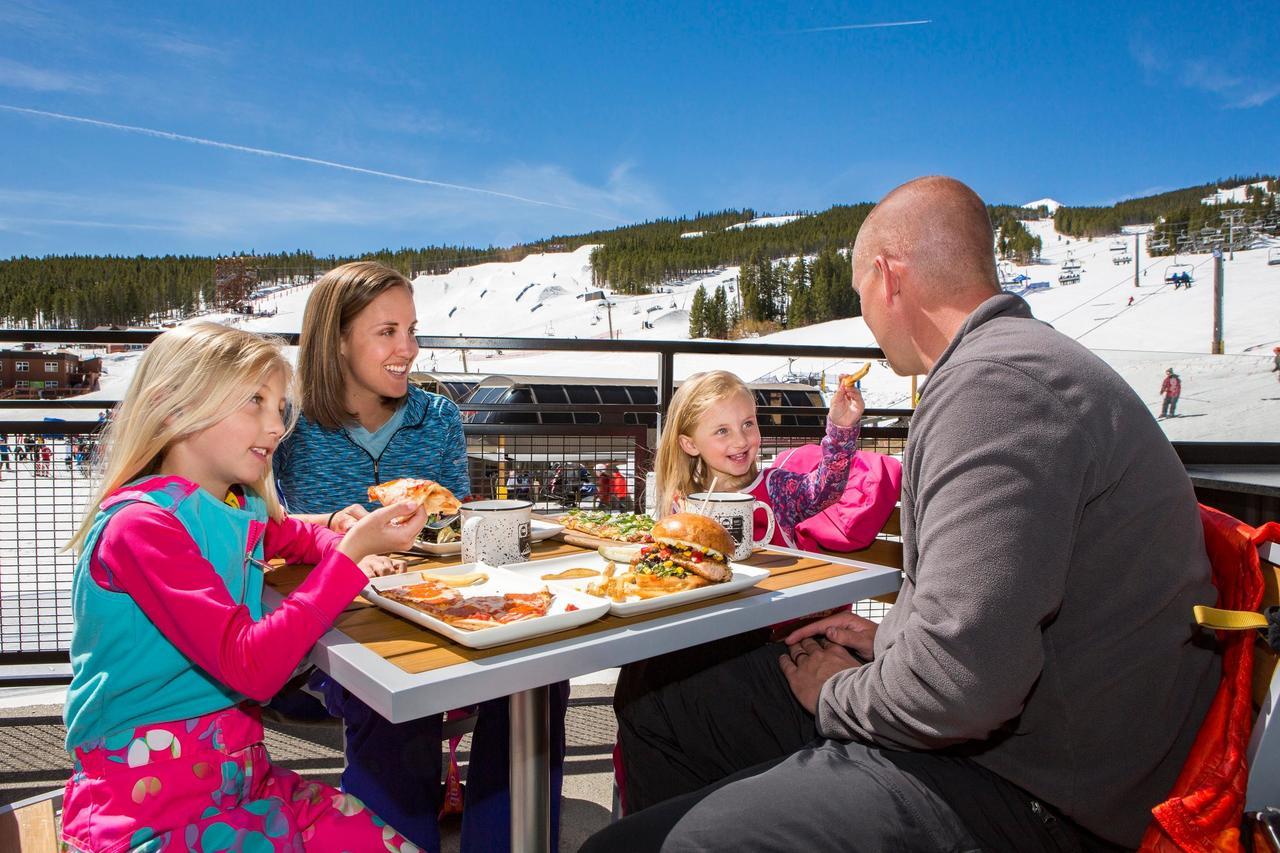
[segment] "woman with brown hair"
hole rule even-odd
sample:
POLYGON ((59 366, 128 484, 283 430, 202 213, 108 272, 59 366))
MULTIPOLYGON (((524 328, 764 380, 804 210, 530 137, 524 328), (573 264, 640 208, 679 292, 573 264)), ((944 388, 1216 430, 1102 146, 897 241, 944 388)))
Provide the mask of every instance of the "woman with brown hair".
MULTIPOLYGON (((275 456, 275 470, 282 497, 291 512, 309 514, 341 532, 367 512, 367 487, 403 476, 438 481, 461 499, 471 495, 461 414, 452 400, 414 387, 408 380, 418 354, 416 310, 411 283, 397 271, 373 262, 354 262, 329 271, 316 286, 305 308, 298 358, 301 410, 297 426, 282 442, 275 456)), ((312 687, 322 691, 330 713, 346 721, 346 764, 342 785, 426 851, 440 850, 437 816, 441 800, 441 715, 393 725, 330 679, 313 677, 312 687)), ((509 733, 508 701, 501 698, 480 704, 468 774, 462 837, 462 851, 506 851, 510 847, 508 773, 509 733)), ((553 756, 553 839, 558 837, 559 796, 564 747, 563 722, 568 690, 566 683, 552 690, 552 716, 556 750, 553 756)))

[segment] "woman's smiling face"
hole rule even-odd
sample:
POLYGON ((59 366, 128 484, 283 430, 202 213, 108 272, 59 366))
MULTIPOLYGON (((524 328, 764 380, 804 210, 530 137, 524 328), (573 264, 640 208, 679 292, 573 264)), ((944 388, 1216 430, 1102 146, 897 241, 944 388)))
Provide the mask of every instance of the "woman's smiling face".
POLYGON ((348 403, 371 397, 399 399, 408 392, 408 376, 419 350, 416 338, 416 310, 411 292, 402 285, 390 288, 371 301, 351 322, 342 342, 341 350, 348 403))

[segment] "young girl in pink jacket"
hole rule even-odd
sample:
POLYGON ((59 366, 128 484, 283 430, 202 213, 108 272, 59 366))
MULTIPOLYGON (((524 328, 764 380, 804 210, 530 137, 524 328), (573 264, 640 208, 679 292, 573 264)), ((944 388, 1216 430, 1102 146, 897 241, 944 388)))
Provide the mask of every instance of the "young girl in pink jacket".
POLYGON ((271 456, 284 433, 290 365, 276 344, 246 332, 202 322, 164 333, 150 346, 104 439, 107 463, 100 489, 70 545, 79 552, 73 582, 72 680, 66 704, 67 746, 76 761, 64 798, 62 840, 71 851, 417 851, 353 797, 273 765, 264 747, 258 704, 276 694, 315 642, 366 584, 366 570, 356 563, 379 552, 407 548, 425 520, 422 509, 409 502, 370 513, 342 535, 284 516, 271 480, 271 456), (316 565, 307 578, 271 613, 262 609, 263 561, 275 557, 316 565))
MULTIPOLYGON (((718 492, 748 492, 772 508, 777 522, 773 543, 790 547, 832 547, 848 540, 845 550, 866 545, 853 539, 874 537, 897 502, 901 467, 895 460, 858 451, 859 420, 865 407, 860 390, 837 383, 820 448, 804 448, 783 453, 763 472, 757 464, 761 443, 754 396, 738 376, 719 370, 694 375, 682 383, 672 399, 655 462, 661 515, 679 510, 685 497, 714 488, 718 492), (857 502, 842 519, 815 519, 817 515, 848 499, 857 502), (845 496, 851 485, 857 497, 845 496)), ((763 530, 764 512, 757 511, 756 527, 763 530)))

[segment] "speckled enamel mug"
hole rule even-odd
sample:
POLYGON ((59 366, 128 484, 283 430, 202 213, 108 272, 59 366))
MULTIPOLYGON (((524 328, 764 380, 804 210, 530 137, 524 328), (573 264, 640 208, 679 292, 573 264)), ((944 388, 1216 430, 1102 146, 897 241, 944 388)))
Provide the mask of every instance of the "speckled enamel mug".
POLYGON ((724 526, 735 543, 735 549, 730 558, 739 562, 749 557, 756 546, 766 544, 772 540, 775 528, 775 520, 771 507, 748 494, 729 492, 691 494, 684 503, 685 510, 711 517, 724 526), (763 509, 766 515, 767 527, 764 536, 757 540, 754 536, 754 512, 757 507, 763 509))
POLYGON ((497 566, 528 561, 531 555, 531 502, 522 500, 487 500, 463 504, 461 508, 462 524, 462 562, 467 563, 481 562, 491 566, 497 566))

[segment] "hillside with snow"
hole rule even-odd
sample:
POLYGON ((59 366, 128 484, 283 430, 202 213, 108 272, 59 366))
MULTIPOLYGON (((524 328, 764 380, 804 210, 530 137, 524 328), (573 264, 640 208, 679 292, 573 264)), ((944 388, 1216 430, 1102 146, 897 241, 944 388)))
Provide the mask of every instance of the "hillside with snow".
MULTIPOLYGON (((1171 438, 1187 440, 1274 440, 1280 413, 1280 384, 1271 368, 1272 347, 1280 345, 1280 265, 1268 266, 1268 248, 1237 252, 1225 265, 1224 334, 1226 355, 1209 356, 1213 296, 1211 255, 1149 258, 1143 233, 1089 240, 1058 235, 1051 219, 1026 223, 1043 244, 1041 262, 1025 267, 1002 264, 1002 278, 1042 286, 1024 294, 1035 315, 1091 348, 1118 370, 1157 413, 1159 408, 1158 390, 1165 368, 1174 367, 1184 381, 1179 417, 1162 422, 1171 438), (1164 280, 1172 270, 1190 272, 1193 286, 1176 289, 1164 280), (1060 283, 1066 267, 1078 266, 1079 282, 1060 283), (1132 258, 1137 239, 1137 287, 1132 258), (1128 255, 1130 263, 1113 263, 1128 255)), ((736 298, 737 267, 673 283, 662 292, 638 297, 603 293, 592 283, 589 245, 572 252, 536 254, 514 263, 495 263, 459 268, 443 275, 417 277, 414 284, 420 331, 428 335, 605 339, 609 336, 647 340, 687 340, 689 307, 698 285, 724 286, 730 299, 736 298)), ((655 378, 658 356, 501 351, 468 352, 467 367, 472 373, 655 378)), ((768 381, 796 373, 832 377, 857 365, 852 361, 692 355, 676 359, 676 378, 723 365, 750 380, 768 381)), ((215 319, 262 331, 297 332, 311 285, 258 298, 255 307, 274 316, 217 315, 215 319)), ((860 317, 775 333, 759 342, 867 346, 875 342, 860 317)), ((862 385, 871 407, 908 406, 911 382, 877 363, 862 385)), ((136 364, 136 353, 107 356, 107 372, 98 399, 118 399, 136 364)), ((415 366, 420 371, 462 372, 460 350, 423 350, 415 366)), ((1028 206, 1057 203, 1043 198, 1028 206)))

